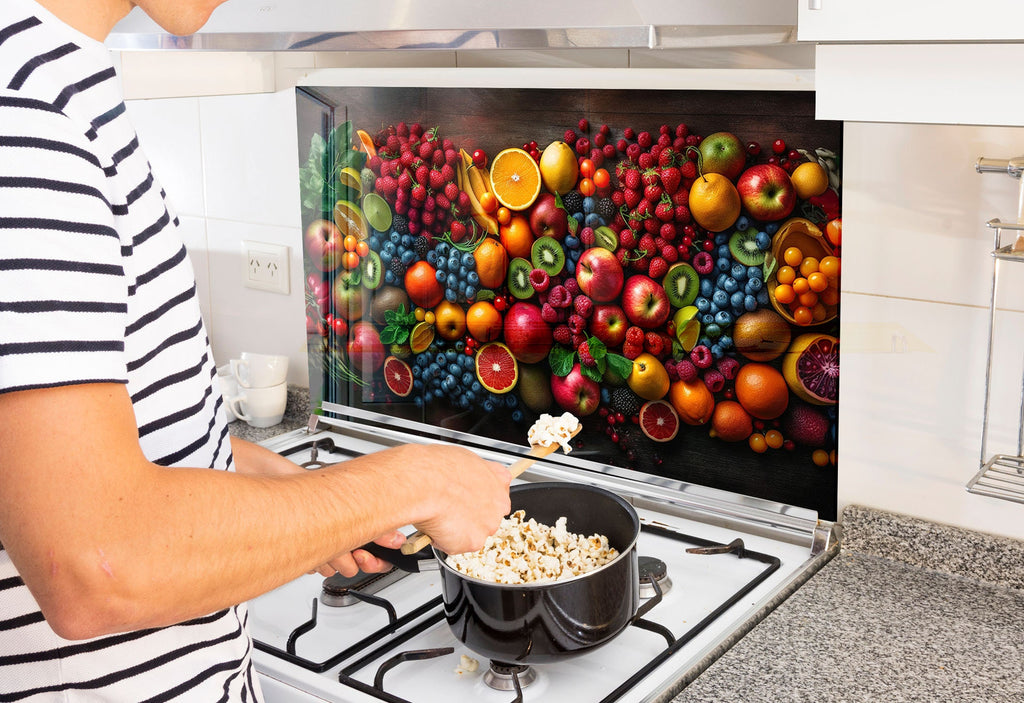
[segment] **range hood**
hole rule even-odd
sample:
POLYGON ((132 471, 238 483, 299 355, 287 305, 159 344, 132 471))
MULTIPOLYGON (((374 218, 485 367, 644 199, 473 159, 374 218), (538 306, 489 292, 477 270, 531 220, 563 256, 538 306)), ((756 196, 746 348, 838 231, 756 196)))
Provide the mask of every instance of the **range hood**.
POLYGON ((688 49, 769 46, 796 42, 797 4, 791 0, 630 0, 618 2, 523 0, 516 2, 382 0, 372 3, 347 0, 229 0, 216 10, 205 27, 197 34, 181 38, 166 33, 137 8, 115 27, 106 44, 117 50, 304 51, 443 50, 651 49, 688 49))

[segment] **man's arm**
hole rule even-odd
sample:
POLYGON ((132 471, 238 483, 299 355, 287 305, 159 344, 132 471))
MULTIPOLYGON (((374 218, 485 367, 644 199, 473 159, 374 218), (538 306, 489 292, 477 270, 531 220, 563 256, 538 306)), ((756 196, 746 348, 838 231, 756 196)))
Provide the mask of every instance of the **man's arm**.
POLYGON ((403 525, 412 524, 431 535, 438 547, 454 553, 479 548, 509 508, 507 469, 459 448, 431 445, 401 446, 318 471, 278 476, 155 466, 140 451, 133 411, 125 387, 115 384, 92 384, 0 394, 0 538, 50 624, 62 637, 79 638, 180 622, 255 597, 403 525))

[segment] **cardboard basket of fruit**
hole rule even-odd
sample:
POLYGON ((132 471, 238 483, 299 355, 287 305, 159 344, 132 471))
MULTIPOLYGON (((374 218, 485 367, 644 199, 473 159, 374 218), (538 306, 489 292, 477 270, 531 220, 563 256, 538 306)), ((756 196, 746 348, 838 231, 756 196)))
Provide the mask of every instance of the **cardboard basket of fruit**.
POLYGON ((795 217, 783 223, 773 238, 771 252, 773 260, 766 282, 770 300, 775 310, 790 323, 799 326, 819 325, 832 321, 838 315, 839 287, 839 259, 822 232, 814 223, 804 218, 795 217))

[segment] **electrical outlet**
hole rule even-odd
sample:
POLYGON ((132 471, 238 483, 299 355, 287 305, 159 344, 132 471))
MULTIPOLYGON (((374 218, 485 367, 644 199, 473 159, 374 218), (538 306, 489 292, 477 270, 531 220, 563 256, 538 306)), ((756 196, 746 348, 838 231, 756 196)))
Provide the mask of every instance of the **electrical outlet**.
POLYGON ((242 240, 242 261, 244 285, 249 288, 271 291, 287 295, 290 291, 289 282, 289 247, 280 245, 242 240))

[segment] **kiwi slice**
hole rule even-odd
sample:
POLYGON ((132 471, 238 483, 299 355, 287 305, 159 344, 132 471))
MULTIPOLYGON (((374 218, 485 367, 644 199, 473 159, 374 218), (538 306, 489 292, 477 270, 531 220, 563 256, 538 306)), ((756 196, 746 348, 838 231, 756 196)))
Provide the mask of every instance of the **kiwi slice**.
POLYGON ((600 226, 594 229, 596 244, 615 253, 619 243, 618 237, 615 231, 611 228, 607 226, 600 226))
POLYGON ((529 260, 519 257, 512 259, 509 265, 508 273, 506 283, 507 287, 514 297, 525 300, 533 296, 535 291, 530 281, 530 273, 534 267, 529 260))
POLYGON ((728 242, 728 246, 734 260, 747 266, 760 266, 764 262, 766 253, 758 247, 756 240, 757 229, 752 226, 745 230, 738 230, 731 235, 728 242))
POLYGON ((383 277, 383 269, 381 260, 377 252, 370 250, 361 262, 361 280, 364 287, 371 290, 377 289, 381 284, 383 277))
POLYGON ((675 308, 682 308, 688 306, 696 300, 699 292, 699 278, 695 269, 689 263, 681 262, 670 267, 663 278, 663 284, 670 303, 675 308))
POLYGON ((531 251, 531 257, 534 268, 538 268, 546 272, 551 276, 558 275, 563 270, 565 263, 565 254, 560 243, 551 236, 541 236, 534 241, 531 251))

